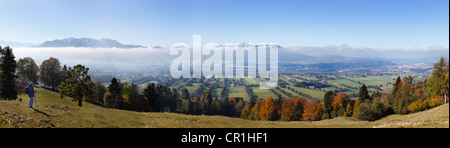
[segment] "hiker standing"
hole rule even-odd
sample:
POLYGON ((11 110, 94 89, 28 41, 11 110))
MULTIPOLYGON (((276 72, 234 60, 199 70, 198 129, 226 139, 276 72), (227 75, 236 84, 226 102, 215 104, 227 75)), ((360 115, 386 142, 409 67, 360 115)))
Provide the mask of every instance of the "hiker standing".
POLYGON ((35 95, 34 84, 35 83, 31 82, 27 89, 28 91, 28 95, 30 99, 29 106, 31 108, 33 108, 33 106, 35 95))

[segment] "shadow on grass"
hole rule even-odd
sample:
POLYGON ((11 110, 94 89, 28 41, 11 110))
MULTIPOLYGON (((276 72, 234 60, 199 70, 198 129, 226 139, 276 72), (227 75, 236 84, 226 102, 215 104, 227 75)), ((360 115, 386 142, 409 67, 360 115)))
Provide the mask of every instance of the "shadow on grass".
POLYGON ((34 108, 32 108, 35 112, 39 113, 47 117, 49 117, 51 116, 46 113, 34 108))

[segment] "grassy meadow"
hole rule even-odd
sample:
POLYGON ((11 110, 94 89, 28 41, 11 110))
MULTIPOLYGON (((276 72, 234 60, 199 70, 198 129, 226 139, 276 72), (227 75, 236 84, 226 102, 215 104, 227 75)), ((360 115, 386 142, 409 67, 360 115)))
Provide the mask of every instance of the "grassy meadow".
POLYGON ((397 128, 402 127, 411 128, 436 128, 449 128, 449 105, 447 104, 427 111, 406 115, 393 115, 374 122, 359 121, 354 118, 339 118, 314 122, 299 121, 295 122, 267 121, 251 121, 238 118, 231 118, 219 116, 196 116, 168 113, 146 113, 109 109, 98 106, 85 102, 81 108, 70 98, 66 98, 60 99, 58 93, 52 92, 41 88, 37 88, 37 102, 34 109, 28 107, 29 98, 25 95, 18 96, 23 100, 9 101, 0 101, 0 127, 3 128, 97 128, 397 128))

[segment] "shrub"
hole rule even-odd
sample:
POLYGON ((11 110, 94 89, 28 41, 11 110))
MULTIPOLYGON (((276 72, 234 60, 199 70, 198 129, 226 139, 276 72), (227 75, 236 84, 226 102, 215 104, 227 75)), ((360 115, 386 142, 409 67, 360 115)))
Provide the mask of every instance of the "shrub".
POLYGON ((358 112, 357 118, 360 120, 367 121, 372 121, 376 120, 374 119, 370 105, 367 103, 361 103, 358 109, 359 114, 358 112))

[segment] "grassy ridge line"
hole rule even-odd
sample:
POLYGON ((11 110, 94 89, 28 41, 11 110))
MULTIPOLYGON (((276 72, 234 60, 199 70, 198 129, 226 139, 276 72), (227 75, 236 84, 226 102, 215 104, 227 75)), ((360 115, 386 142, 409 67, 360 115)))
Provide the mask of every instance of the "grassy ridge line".
POLYGON ((72 102, 70 98, 59 99, 59 94, 57 93, 37 88, 37 106, 33 109, 26 107, 29 100, 25 95, 18 96, 24 101, 0 101, 0 127, 13 128, 17 127, 21 128, 34 127, 44 127, 69 128, 73 127, 102 128, 361 128, 384 127, 449 127, 449 108, 448 104, 428 111, 407 115, 394 115, 375 122, 358 121, 353 118, 339 118, 314 122, 280 122, 252 121, 236 118, 232 118, 217 116, 193 116, 169 113, 144 113, 111 109, 108 109, 87 103, 81 108, 77 107, 75 102, 72 102))
POLYGON ((413 128, 411 127, 418 128, 426 128, 430 127, 437 128, 449 128, 449 104, 446 104, 429 110, 417 113, 405 115, 392 115, 375 122, 376 123, 375 128, 413 128))

